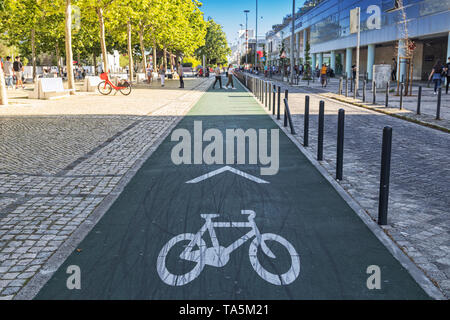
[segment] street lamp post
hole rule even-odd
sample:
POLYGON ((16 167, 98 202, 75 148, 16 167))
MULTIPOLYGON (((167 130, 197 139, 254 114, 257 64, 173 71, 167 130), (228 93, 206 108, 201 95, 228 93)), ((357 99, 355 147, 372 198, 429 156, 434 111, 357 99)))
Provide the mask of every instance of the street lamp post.
POLYGON ((295 32, 295 0, 293 0, 292 22, 291 42, 290 59, 290 80, 291 86, 294 82, 294 50, 295 42, 294 38, 295 32))
POLYGON ((258 45, 258 0, 256 0, 256 23, 255 40, 256 38, 255 47, 255 71, 257 70, 256 67, 257 67, 258 57, 257 51, 258 45))
POLYGON ((246 60, 245 64, 246 62, 245 68, 247 68, 248 64, 248 13, 251 11, 249 10, 244 10, 244 12, 246 16, 246 32, 245 30, 246 34, 246 50, 245 54, 246 60))

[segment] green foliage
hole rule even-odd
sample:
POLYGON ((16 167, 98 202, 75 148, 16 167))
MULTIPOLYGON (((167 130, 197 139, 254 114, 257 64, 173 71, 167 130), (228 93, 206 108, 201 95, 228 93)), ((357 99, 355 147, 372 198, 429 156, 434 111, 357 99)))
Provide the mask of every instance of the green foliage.
POLYGON ((306 80, 311 80, 311 62, 310 49, 310 45, 309 41, 306 41, 305 48, 305 57, 304 74, 303 79, 306 80))
POLYGON ((207 23, 207 29, 205 41, 205 44, 196 51, 196 55, 200 60, 204 54, 207 63, 216 64, 220 63, 222 64, 227 62, 227 57, 231 52, 227 42, 226 36, 222 29, 222 26, 214 22, 211 18, 207 23))
MULTIPOLYGON (((149 52, 155 45, 158 50, 165 48, 169 52, 178 56, 193 56, 197 49, 205 45, 208 27, 212 36, 212 29, 219 29, 223 35, 218 41, 213 41, 214 45, 223 46, 222 50, 214 49, 211 59, 224 62, 229 51, 225 37, 220 27, 214 23, 204 21, 200 2, 196 0, 72 0, 72 7, 80 8, 79 23, 79 28, 72 28, 72 48, 74 56, 83 59, 97 57, 101 54, 99 12, 102 12, 104 20, 106 50, 110 52, 115 49, 122 53, 127 51, 127 22, 131 21, 133 55, 139 55, 138 61, 142 59, 142 52, 149 52)), ((58 52, 58 56, 65 56, 65 0, 0 0, 0 38, 4 43, 6 47, 15 46, 21 55, 31 57, 32 48, 31 37, 34 29, 36 55, 43 53, 53 53, 58 52)), ((198 60, 193 59, 193 65, 198 64, 198 60)))
POLYGON ((188 66, 189 63, 190 65, 190 66, 195 68, 196 67, 201 65, 201 61, 200 60, 195 58, 196 57, 185 57, 183 60, 183 66, 189 67, 188 66))

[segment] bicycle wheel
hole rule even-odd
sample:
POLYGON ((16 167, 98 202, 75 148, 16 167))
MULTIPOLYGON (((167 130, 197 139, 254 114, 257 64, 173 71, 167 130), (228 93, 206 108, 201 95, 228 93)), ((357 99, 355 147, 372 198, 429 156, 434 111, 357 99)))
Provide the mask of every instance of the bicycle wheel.
POLYGON ((267 233, 261 235, 260 242, 256 237, 252 242, 249 249, 249 256, 251 265, 259 276, 268 282, 275 285, 287 285, 293 282, 298 276, 300 272, 300 258, 292 244, 282 237, 275 234, 267 233), (258 260, 258 249, 261 248, 261 244, 267 241, 274 241, 280 244, 285 247, 289 253, 291 257, 291 266, 289 270, 285 273, 280 275, 272 273, 264 269, 261 264, 258 260))
POLYGON ((131 92, 131 85, 127 82, 126 82, 122 84, 121 85, 120 89, 119 89, 122 94, 126 96, 130 94, 131 92))
POLYGON ((108 83, 105 81, 103 81, 98 84, 98 91, 103 95, 108 95, 110 94, 112 90, 112 86, 108 83))
POLYGON ((171 286, 182 286, 192 281, 199 276, 201 272, 205 266, 205 258, 206 244, 204 240, 200 238, 198 243, 199 251, 195 252, 191 252, 192 256, 195 256, 196 264, 192 270, 184 274, 178 275, 173 274, 167 269, 166 260, 170 250, 178 243, 184 241, 188 241, 190 242, 195 239, 196 235, 191 233, 187 233, 185 234, 181 234, 174 237, 166 243, 166 244, 161 250, 158 256, 157 261, 157 271, 162 281, 171 286))

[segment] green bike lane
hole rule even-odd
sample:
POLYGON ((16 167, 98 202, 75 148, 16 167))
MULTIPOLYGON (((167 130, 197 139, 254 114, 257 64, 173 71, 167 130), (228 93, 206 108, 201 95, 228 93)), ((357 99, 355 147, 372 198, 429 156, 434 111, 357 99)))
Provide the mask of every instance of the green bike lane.
MULTIPOLYGON (((98 223, 38 293, 36 299, 310 299, 425 299, 429 297, 396 259, 390 253, 328 182, 281 130, 279 135, 280 171, 274 176, 260 175, 260 165, 228 165, 269 183, 258 183, 228 171, 215 175, 197 183, 185 183, 226 165, 185 164, 175 165, 171 159, 172 148, 179 142, 172 142, 169 135, 144 164, 98 223), (289 284, 272 284, 267 274, 256 272, 249 249, 255 239, 250 239, 234 250, 219 267, 206 263, 201 269, 198 263, 180 258, 180 254, 187 248, 189 241, 178 242, 164 255, 165 266, 171 274, 180 275, 197 270, 188 277, 179 277, 177 282, 164 281, 158 270, 161 266, 158 256, 165 245, 177 235, 197 233, 206 222, 200 214, 218 214, 214 222, 246 222, 248 217, 241 214, 242 209, 255 212, 254 220, 260 233, 279 235, 286 242, 267 240, 266 244, 275 256, 270 258, 259 245, 256 256, 258 267, 274 274, 287 274, 299 260, 301 269, 290 273, 289 284), (66 268, 75 265, 81 269, 81 289, 68 290, 66 268), (370 290, 367 286, 367 268, 373 265, 379 266, 381 273, 381 289, 370 290), (282 244, 287 242, 294 248, 294 256, 282 244)), ((194 121, 202 121, 203 131, 215 127, 225 134, 225 129, 280 129, 241 85, 237 84, 237 90, 210 89, 176 127, 186 129, 194 135, 194 121)), ((215 228, 222 249, 228 246, 252 229, 241 225, 228 228, 215 228)), ((212 241, 206 231, 201 246, 212 247, 212 241)), ((200 250, 195 246, 202 258, 215 252, 200 250)))

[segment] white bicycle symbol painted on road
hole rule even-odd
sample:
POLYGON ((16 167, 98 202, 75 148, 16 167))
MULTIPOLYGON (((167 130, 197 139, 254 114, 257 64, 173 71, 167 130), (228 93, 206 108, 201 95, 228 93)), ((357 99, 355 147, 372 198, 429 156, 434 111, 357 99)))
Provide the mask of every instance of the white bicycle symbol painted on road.
POLYGON ((249 252, 250 262, 253 268, 259 276, 268 282, 275 285, 287 285, 293 282, 298 276, 300 272, 300 258, 292 244, 282 237, 278 235, 270 233, 261 234, 254 220, 256 213, 250 210, 242 210, 241 213, 248 216, 248 222, 213 222, 212 220, 220 215, 216 214, 205 214, 200 216, 205 220, 205 224, 196 234, 190 233, 181 234, 174 237, 167 242, 161 250, 157 259, 157 270, 162 281, 171 286, 183 286, 197 278, 200 274, 206 265, 217 267, 223 267, 228 263, 231 253, 242 245, 248 240, 255 237, 250 245, 249 252), (266 270, 258 260, 258 250, 261 249, 263 253, 271 258, 275 259, 276 257, 266 244, 267 241, 274 241, 284 246, 287 250, 291 258, 291 265, 288 271, 282 274, 275 274, 266 270), (180 259, 195 262, 195 266, 190 272, 179 275, 172 274, 167 268, 166 263, 166 259, 169 252, 173 246, 182 241, 190 241, 179 257, 180 259), (227 247, 220 246, 214 228, 250 228, 253 229, 227 247), (207 230, 209 233, 213 246, 208 248, 202 237, 207 230))

